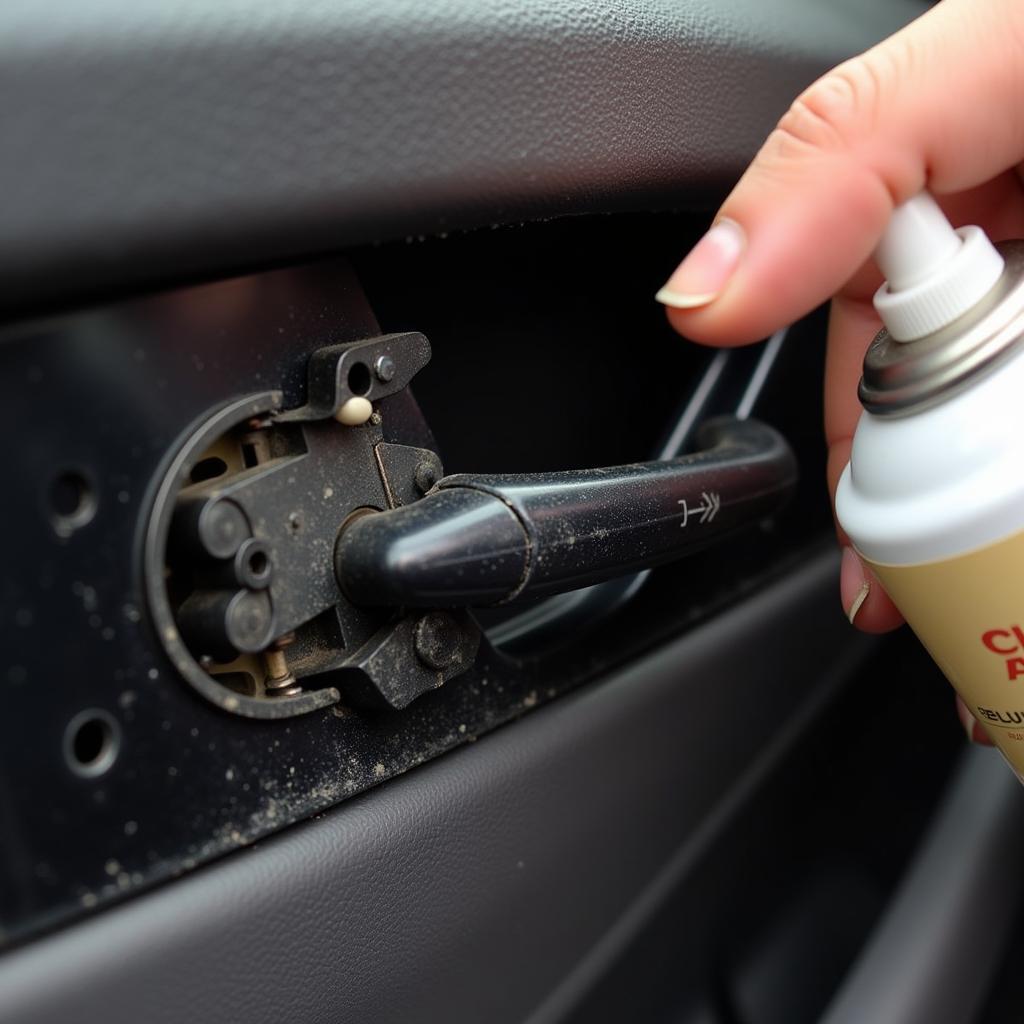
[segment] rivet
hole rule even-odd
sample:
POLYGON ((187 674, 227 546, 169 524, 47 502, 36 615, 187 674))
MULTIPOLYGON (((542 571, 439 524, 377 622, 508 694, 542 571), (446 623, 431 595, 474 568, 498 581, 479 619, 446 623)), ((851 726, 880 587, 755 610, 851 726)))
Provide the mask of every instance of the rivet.
POLYGON ((396 371, 396 367, 393 359, 385 354, 381 354, 376 360, 374 364, 374 370, 377 377, 381 382, 387 383, 394 379, 396 371))

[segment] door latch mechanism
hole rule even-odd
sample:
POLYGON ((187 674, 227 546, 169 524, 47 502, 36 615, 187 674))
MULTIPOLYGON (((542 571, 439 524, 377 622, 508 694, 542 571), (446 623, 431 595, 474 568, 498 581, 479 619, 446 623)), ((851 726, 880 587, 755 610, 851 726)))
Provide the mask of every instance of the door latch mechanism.
POLYGON ((177 669, 195 689, 227 710, 257 719, 287 717, 337 703, 396 710, 469 669, 483 638, 469 608, 564 592, 677 558, 778 510, 796 482, 796 465, 787 444, 774 430, 753 420, 721 419, 705 424, 698 453, 671 460, 561 473, 446 476, 408 384, 431 358, 424 335, 406 332, 320 349, 309 360, 306 405, 285 411, 279 391, 252 395, 227 403, 198 425, 172 461, 157 493, 146 535, 145 563, 149 601, 163 646, 177 669), (395 436, 420 438, 423 446, 397 442, 395 436))

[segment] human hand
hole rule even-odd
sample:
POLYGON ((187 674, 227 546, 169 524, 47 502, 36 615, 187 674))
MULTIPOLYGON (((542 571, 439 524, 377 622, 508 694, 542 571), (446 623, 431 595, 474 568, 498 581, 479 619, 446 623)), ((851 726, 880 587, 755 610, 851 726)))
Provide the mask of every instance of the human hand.
MULTIPOLYGON (((945 0, 921 18, 875 48, 828 73, 794 102, 722 207, 712 229, 684 261, 659 294, 677 331, 709 345, 731 345, 760 339, 832 297, 825 382, 825 429, 829 447, 828 480, 831 495, 849 458, 852 435, 861 411, 856 391, 864 351, 880 325, 870 300, 882 279, 870 259, 894 207, 928 187, 954 222, 980 224, 993 239, 1024 236, 1024 188, 1015 170, 1024 155, 1024 9, 1019 0, 945 0)), ((844 609, 858 627, 874 633, 894 628, 902 619, 871 572, 860 562, 840 530, 843 551, 841 593, 844 609)))

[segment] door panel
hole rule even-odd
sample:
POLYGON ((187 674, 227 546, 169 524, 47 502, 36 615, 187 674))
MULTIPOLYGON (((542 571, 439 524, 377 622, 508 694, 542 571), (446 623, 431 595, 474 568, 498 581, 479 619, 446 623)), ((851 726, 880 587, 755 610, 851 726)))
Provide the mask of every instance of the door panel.
POLYGON ((5 526, 19 540, 1 596, 8 716, 0 797, 8 881, 0 958, 0 1020, 59 1020, 686 1021, 733 1024, 855 1019, 892 978, 879 969, 913 942, 929 970, 900 977, 901 1020, 971 1021, 1014 921, 1019 794, 982 754, 967 758, 944 683, 910 637, 858 637, 842 618, 819 427, 823 316, 811 316, 768 347, 717 356, 677 340, 650 298, 795 93, 823 70, 923 11, 918 0, 553 2, 406 4, 110 3, 47 11, 18 1, 0 10, 2 131, 16 158, 0 165, 7 212, 0 250, 8 436, 20 438, 5 526), (147 678, 158 643, 145 603, 108 639, 119 663, 81 654, 108 626, 84 569, 141 589, 140 545, 161 468, 198 414, 258 387, 282 387, 290 408, 305 402, 308 357, 332 342, 422 330, 434 350, 398 420, 430 425, 448 472, 540 472, 642 461, 688 441, 700 418, 741 409, 772 424, 793 447, 802 476, 788 509, 742 534, 609 591, 479 614, 487 640, 509 655, 504 672, 461 687, 457 677, 403 711, 294 719, 292 745, 308 759, 297 795, 217 847, 197 845, 231 800, 225 785, 157 743, 161 721, 202 728, 244 757, 255 784, 279 776, 273 722, 244 723, 207 704, 170 670, 143 684, 153 712, 150 733, 118 703, 128 673, 147 678), (125 741, 106 781, 69 775, 63 732, 73 711, 108 704, 125 741), (1007 898, 1005 919, 989 920, 973 961, 952 941, 914 941, 929 921, 935 935, 979 927, 961 861, 1007 898), (173 856, 128 873, 100 830, 114 820, 134 851, 143 811, 173 856), (53 477, 107 497, 74 522, 45 505, 53 477), (129 817, 119 778, 189 778, 129 817), (33 845, 44 831, 53 850, 111 876, 82 892, 33 845), (929 973, 974 967, 958 999, 924 1000, 929 973), (45 631, 19 594, 56 579, 45 631), (954 822, 967 804, 974 814, 969 854, 952 858, 954 822), (139 448, 135 478, 118 483, 116 456, 139 448), (74 786, 81 799, 61 821, 51 794, 74 786), (87 520, 102 540, 73 549, 65 540, 87 520), (85 460, 85 475, 62 477, 68 451, 85 460), (953 898, 926 914, 914 893, 953 898))
POLYGON ((642 912, 652 888, 702 865, 724 827, 751 813, 756 795, 832 703, 855 682, 875 643, 850 633, 834 601, 836 557, 824 551, 787 578, 698 630, 586 689, 320 817, 44 942, 10 954, 0 964, 5 1014, 15 1021, 86 1019, 177 1021, 189 1016, 238 1020, 518 1020, 536 1008, 603 938, 642 912), (758 658, 736 658, 737 639, 758 658), (53 975, 53 962, 64 964, 67 974, 53 975))

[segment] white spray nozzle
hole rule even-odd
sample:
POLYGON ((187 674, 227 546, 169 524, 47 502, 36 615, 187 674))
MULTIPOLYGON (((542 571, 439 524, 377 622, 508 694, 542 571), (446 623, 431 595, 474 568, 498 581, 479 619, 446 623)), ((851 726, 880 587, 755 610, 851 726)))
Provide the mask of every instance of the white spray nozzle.
POLYGON ((897 208, 875 252, 875 259, 887 280, 875 295, 874 304, 891 336, 898 341, 912 341, 945 327, 971 308, 992 288, 1002 273, 1004 261, 982 230, 976 226, 954 229, 929 193, 923 192, 897 208))

